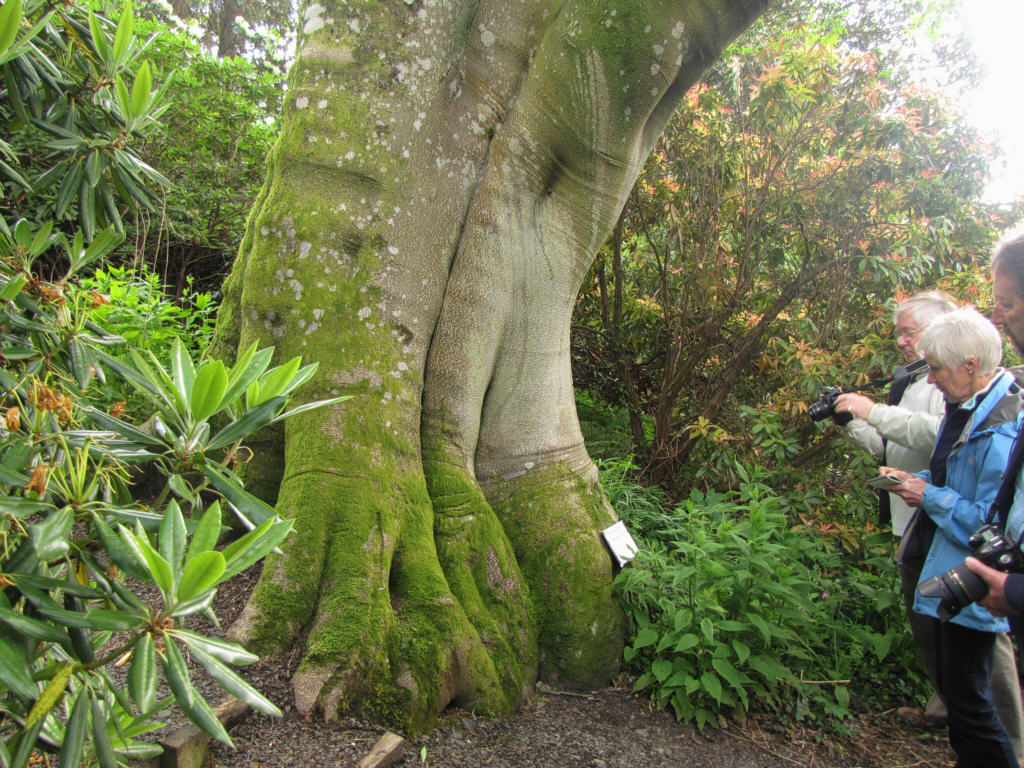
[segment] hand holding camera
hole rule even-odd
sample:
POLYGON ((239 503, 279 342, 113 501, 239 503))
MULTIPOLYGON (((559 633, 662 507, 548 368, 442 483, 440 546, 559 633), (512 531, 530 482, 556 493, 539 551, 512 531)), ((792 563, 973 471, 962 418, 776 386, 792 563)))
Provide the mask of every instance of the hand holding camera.
POLYGON ((978 600, 979 605, 986 608, 997 618, 1007 617, 1016 612, 1009 603, 1005 594, 1005 584, 1010 574, 990 567, 974 557, 968 557, 964 562, 972 572, 983 580, 988 588, 987 594, 983 598, 978 600))
POLYGON ((822 386, 819 400, 809 407, 807 412, 812 421, 817 422, 830 417, 838 426, 844 426, 855 417, 866 419, 875 403, 870 398, 855 393, 874 390, 891 382, 898 382, 923 371, 928 366, 923 359, 918 359, 896 370, 892 376, 882 380, 871 381, 866 385, 854 388, 844 388, 836 386, 822 386))
POLYGON ((843 426, 853 420, 853 415, 847 411, 837 411, 836 404, 838 398, 844 393, 840 387, 822 387, 819 400, 811 405, 807 412, 812 421, 817 422, 830 417, 836 425, 843 426))
MULTIPOLYGON (((970 603, 983 600, 989 592, 989 584, 966 563, 961 563, 948 571, 921 583, 917 589, 923 597, 940 599, 938 616, 941 621, 949 621, 970 603)), ((968 540, 974 558, 990 568, 1005 573, 1018 573, 1024 571, 1024 556, 1014 542, 1006 539, 1000 526, 995 524, 987 524, 975 531, 968 540)))
POLYGON ((845 392, 837 397, 835 407, 837 413, 848 413, 857 418, 866 420, 870 414, 872 409, 876 404, 874 400, 866 396, 852 392, 845 392))

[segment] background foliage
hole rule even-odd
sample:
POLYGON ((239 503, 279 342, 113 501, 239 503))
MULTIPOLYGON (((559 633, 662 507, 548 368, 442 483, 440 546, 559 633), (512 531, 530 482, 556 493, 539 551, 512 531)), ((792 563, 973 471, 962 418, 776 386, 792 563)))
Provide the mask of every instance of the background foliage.
POLYGON ((800 26, 733 48, 706 81, 694 87, 645 168, 610 243, 597 260, 577 304, 574 369, 578 386, 627 409, 634 451, 651 481, 685 486, 702 441, 735 442, 747 428, 743 406, 771 408, 794 437, 805 431, 802 414, 822 383, 862 384, 895 366, 895 349, 885 341, 892 302, 914 288, 983 264, 1001 229, 1019 213, 1004 214, 980 202, 989 152, 941 96, 899 79, 871 53, 848 52, 839 33, 800 26))
POLYGON ((123 244, 107 258, 108 262, 156 272, 179 300, 185 294, 190 276, 198 289, 216 295, 238 247, 250 205, 263 178, 266 156, 277 131, 283 77, 244 58, 217 59, 207 54, 187 31, 176 33, 152 20, 136 19, 129 4, 100 4, 110 14, 92 13, 80 4, 58 5, 54 10, 39 0, 26 0, 20 33, 14 21, 22 3, 8 3, 7 27, 16 37, 0 59, 0 183, 3 187, 3 220, 54 221, 67 235, 80 226, 88 243, 95 231, 111 224, 126 235, 123 244))
POLYGON ((579 411, 589 451, 600 458, 604 488, 641 543, 641 554, 617 578, 636 633, 625 657, 638 676, 636 686, 681 718, 706 725, 757 706, 839 727, 854 710, 897 706, 925 695, 927 685, 903 616, 890 534, 875 527, 877 497, 862 481, 877 468, 870 456, 848 443, 830 422, 814 424, 804 415, 823 385, 861 386, 886 377, 900 363, 889 318, 896 303, 917 290, 941 288, 987 312, 990 305, 987 260, 993 246, 1021 217, 1020 203, 996 206, 981 199, 994 150, 968 128, 951 97, 972 82, 971 60, 960 40, 939 36, 932 47, 907 44, 934 30, 951 6, 943 3, 872 4, 792 0, 758 22, 689 93, 646 166, 613 233, 583 285, 574 314, 573 359, 579 411), (912 79, 922 60, 941 63, 949 86, 940 93, 912 79))
POLYGON ((170 34, 167 29, 149 21, 139 24, 145 35, 156 34, 148 52, 156 75, 169 83, 166 93, 168 108, 161 121, 161 129, 149 136, 140 149, 144 159, 166 175, 173 187, 163 192, 157 210, 138 211, 128 232, 131 249, 120 256, 119 263, 146 267, 160 276, 179 300, 190 291, 189 279, 196 290, 217 295, 239 246, 249 211, 264 177, 266 158, 278 131, 284 77, 278 71, 261 69, 256 62, 243 57, 215 58, 204 52, 196 40, 186 33, 170 34))
POLYGON ((284 73, 293 50, 298 3, 290 0, 176 0, 142 0, 137 4, 141 15, 157 20, 176 32, 186 32, 197 40, 206 52, 219 59, 242 57, 255 63, 261 71, 272 71, 280 75, 284 73))

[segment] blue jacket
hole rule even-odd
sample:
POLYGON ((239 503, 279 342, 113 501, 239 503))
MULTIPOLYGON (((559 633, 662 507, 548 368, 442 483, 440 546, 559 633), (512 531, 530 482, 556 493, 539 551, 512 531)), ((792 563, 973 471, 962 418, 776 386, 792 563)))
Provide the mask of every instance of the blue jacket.
MULTIPOLYGON (((1021 394, 1008 391, 1014 382, 1012 374, 1002 370, 994 378, 988 390, 980 394, 981 400, 956 442, 947 460, 946 486, 931 486, 929 469, 916 475, 926 481, 921 507, 935 523, 937 528, 922 571, 920 582, 941 574, 962 563, 971 552, 967 543, 969 536, 982 525, 999 488, 1017 430, 1016 416, 1021 404, 1021 394)), ((1008 632, 1008 621, 994 617, 986 610, 972 603, 952 619, 952 623, 987 632, 1008 632)), ((923 597, 916 591, 914 606, 916 612, 937 618, 939 599, 923 597)))

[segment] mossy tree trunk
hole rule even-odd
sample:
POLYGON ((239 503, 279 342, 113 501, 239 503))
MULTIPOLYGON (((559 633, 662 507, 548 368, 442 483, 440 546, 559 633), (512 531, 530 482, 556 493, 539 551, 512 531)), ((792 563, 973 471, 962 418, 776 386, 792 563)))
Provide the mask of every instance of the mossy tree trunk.
POLYGON ((309 398, 345 393, 355 396, 331 410, 289 420, 286 433, 259 446, 248 472, 250 487, 263 486, 297 527, 283 554, 269 563, 233 635, 265 653, 300 652, 293 693, 300 712, 331 717, 352 710, 419 731, 452 702, 484 714, 513 711, 537 678, 584 686, 600 685, 617 670, 625 622, 611 590, 612 566, 598 533, 615 520, 584 447, 575 412, 569 357, 569 323, 574 297, 596 251, 607 236, 652 145, 683 93, 714 56, 758 14, 766 0, 613 0, 604 3, 543 0, 323 0, 304 9, 300 47, 287 95, 282 136, 226 292, 217 341, 229 353, 256 340, 321 364, 309 398))

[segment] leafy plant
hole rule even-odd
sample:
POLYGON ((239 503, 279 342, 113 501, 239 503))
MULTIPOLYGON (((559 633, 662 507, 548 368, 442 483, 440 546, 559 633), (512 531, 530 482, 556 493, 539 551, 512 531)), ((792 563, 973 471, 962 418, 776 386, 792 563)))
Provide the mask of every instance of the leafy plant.
POLYGON ((122 212, 136 208, 153 209, 156 197, 152 189, 170 185, 165 177, 142 160, 132 145, 154 129, 156 120, 167 105, 160 90, 154 90, 151 70, 143 55, 149 43, 136 39, 131 5, 124 5, 116 22, 77 4, 54 4, 36 0, 12 0, 3 5, 0 24, 0 151, 10 161, 0 164, 0 179, 7 199, 6 222, 19 218, 77 222, 87 242, 100 230, 110 226, 123 230, 122 212))
POLYGON ((158 726, 155 716, 173 702, 211 737, 231 741, 191 681, 183 656, 186 650, 229 692, 265 713, 280 713, 231 668, 257 659, 239 646, 183 629, 182 619, 198 613, 217 623, 211 607, 218 585, 264 557, 288 535, 292 524, 245 490, 232 469, 244 456, 243 440, 264 425, 344 399, 334 398, 286 409, 290 398, 314 373, 316 365, 303 366, 298 358, 272 367, 273 350, 250 348, 230 367, 210 358, 194 359, 176 338, 166 362, 144 348, 116 358, 108 350, 125 342, 91 321, 91 292, 79 286, 75 273, 116 246, 120 236, 111 228, 98 234, 86 249, 80 236, 70 243, 48 226, 37 229, 19 221, 11 238, 0 234, 0 351, 7 362, 0 372, 0 590, 0 763, 21 768, 35 750, 59 752, 61 765, 78 765, 84 760, 110 767, 127 758, 151 756, 160 749, 137 738, 158 726), (146 427, 133 424, 90 403, 91 383, 114 373, 150 400, 154 414, 146 427), (33 261, 61 248, 71 266, 61 280, 46 283, 32 273, 33 261), (138 499, 129 483, 144 468, 160 479, 151 498, 138 499), (222 548, 218 547, 228 512, 238 517, 249 530, 222 548), (118 684, 107 669, 111 663, 128 664, 127 685, 118 684), (145 585, 155 586, 159 597, 148 602, 139 596, 145 585), (169 698, 156 696, 161 674, 171 690, 169 698))
POLYGON ((924 675, 913 670, 912 650, 895 584, 896 574, 880 540, 866 543, 859 560, 845 560, 831 542, 806 527, 792 529, 776 495, 748 468, 740 468, 742 483, 738 493, 695 492, 676 509, 658 508, 650 493, 623 494, 616 467, 602 466, 602 482, 620 514, 642 542, 641 551, 616 580, 635 627, 635 635, 625 651, 625 660, 639 672, 635 690, 647 690, 658 705, 671 707, 679 719, 715 726, 721 714, 741 715, 756 705, 769 706, 795 717, 812 717, 838 723, 851 712, 851 691, 866 688, 858 683, 903 678, 906 685, 894 688, 893 696, 914 692, 924 675))
POLYGON ((169 356, 174 339, 179 339, 194 354, 202 354, 212 338, 216 317, 217 304, 210 293, 188 290, 180 300, 176 301, 163 290, 158 274, 147 271, 135 272, 128 268, 109 264, 82 280, 82 288, 96 292, 98 299, 91 318, 109 331, 124 338, 136 347, 148 349, 162 359, 169 356))
MULTIPOLYGON (((81 285, 93 298, 90 320, 107 332, 125 339, 126 345, 108 348, 108 353, 120 359, 131 362, 129 348, 147 350, 162 360, 170 360, 175 342, 181 343, 192 357, 200 356, 205 352, 213 335, 217 306, 210 294, 187 290, 179 302, 172 299, 161 286, 157 275, 150 272, 137 273, 115 265, 107 265, 81 281, 81 285)), ((143 392, 121 377, 111 377, 101 384, 95 399, 106 404, 122 403, 123 411, 129 418, 143 413, 149 406, 150 400, 143 392)))
POLYGON ((641 470, 634 462, 633 456, 622 459, 611 459, 597 460, 602 488, 611 505, 634 527, 648 537, 658 538, 662 535, 671 535, 662 532, 666 525, 671 529, 674 525, 670 514, 666 513, 666 509, 669 505, 667 496, 659 486, 645 486, 636 479, 641 470))
POLYGON ((216 294, 239 247, 246 221, 266 174, 266 158, 278 133, 281 102, 284 91, 284 75, 261 72, 251 58, 216 58, 200 49, 192 33, 177 32, 140 19, 138 29, 154 38, 146 51, 157 79, 170 81, 165 94, 170 106, 161 116, 162 130, 150 132, 138 148, 144 160, 161 171, 174 185, 174 190, 163 195, 159 217, 136 217, 134 224, 134 254, 126 254, 124 263, 149 265, 179 298, 187 292, 186 279, 190 274, 200 290, 216 294))
POLYGON ((129 234, 126 242, 111 258, 118 264, 149 265, 179 298, 187 291, 190 274, 202 291, 215 293, 238 247, 246 219, 264 175, 265 158, 278 129, 277 116, 283 91, 283 74, 262 71, 247 58, 218 59, 203 51, 185 29, 174 31, 137 13, 130 2, 111 0, 90 4, 51 4, 36 0, 4 2, 0 23, 0 196, 5 201, 0 231, 19 219, 54 222, 68 233, 77 224, 89 241, 94 233, 111 225, 129 234))

